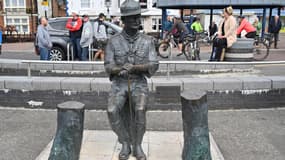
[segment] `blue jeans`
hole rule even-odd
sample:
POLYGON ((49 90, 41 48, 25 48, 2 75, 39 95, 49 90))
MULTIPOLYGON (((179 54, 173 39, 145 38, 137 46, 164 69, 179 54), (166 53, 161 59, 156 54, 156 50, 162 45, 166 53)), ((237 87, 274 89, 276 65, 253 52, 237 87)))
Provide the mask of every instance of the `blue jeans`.
POLYGON ((88 60, 87 56, 88 58, 89 48, 90 47, 85 47, 81 49, 83 50, 82 51, 81 58, 79 58, 83 61, 87 61, 88 60))
POLYGON ((78 59, 81 60, 81 49, 80 42, 80 38, 75 38, 71 37, 71 41, 73 46, 74 60, 78 59))
POLYGON ((40 60, 50 60, 50 51, 46 48, 39 47, 41 48, 39 48, 40 50, 40 60))

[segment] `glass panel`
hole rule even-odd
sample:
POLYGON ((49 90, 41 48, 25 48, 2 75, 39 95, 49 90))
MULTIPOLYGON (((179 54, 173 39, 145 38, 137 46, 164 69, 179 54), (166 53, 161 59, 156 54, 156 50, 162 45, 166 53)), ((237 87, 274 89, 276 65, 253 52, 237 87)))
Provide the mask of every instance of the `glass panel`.
POLYGON ((10 7, 10 1, 12 0, 5 0, 5 5, 8 7, 10 7))
POLYGON ((21 32, 21 26, 19 25, 17 25, 15 26, 17 31, 20 32, 21 32))
POLYGON ((17 0, 11 0, 11 5, 10 3, 11 7, 13 6, 17 6, 17 0))
POLYGON ((19 24, 20 23, 20 19, 19 18, 15 18, 14 21, 15 24, 19 24))
POLYGON ((22 18, 22 23, 27 23, 27 19, 25 17, 23 20, 22 18))
POLYGON ((10 18, 8 18, 7 21, 8 24, 11 24, 12 23, 12 19, 10 18))
POLYGON ((19 2, 19 4, 18 5, 22 7, 26 6, 24 4, 24 0, 18 0, 19 2))
POLYGON ((22 27, 22 31, 26 33, 28 33, 28 25, 23 25, 22 27))
POLYGON ((153 18, 152 21, 152 30, 157 30, 157 22, 155 18, 153 18))
POLYGON ((147 0, 139 0, 140 4, 142 9, 146 9, 147 7, 147 0))
POLYGON ((65 26, 67 21, 55 21, 57 22, 50 23, 48 24, 52 27, 51 28, 58 30, 66 30, 65 26))
POLYGON ((81 0, 81 8, 90 8, 91 6, 90 0, 81 0))
POLYGON ((162 21, 160 17, 159 19, 159 30, 163 29, 162 28, 162 21))

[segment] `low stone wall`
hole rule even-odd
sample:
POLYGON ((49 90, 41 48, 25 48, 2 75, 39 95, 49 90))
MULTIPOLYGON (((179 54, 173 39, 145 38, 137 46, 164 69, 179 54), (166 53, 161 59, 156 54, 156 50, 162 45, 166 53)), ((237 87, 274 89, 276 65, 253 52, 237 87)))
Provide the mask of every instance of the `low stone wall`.
MULTIPOLYGON (((225 109, 248 108, 253 108, 276 107, 285 106, 285 76, 275 76, 270 77, 247 77, 225 78, 177 78, 173 79, 157 78, 148 79, 148 84, 150 93, 148 106, 149 110, 181 110, 180 97, 180 93, 185 90, 202 90, 207 92, 209 108, 212 109, 225 109)), ((84 103, 87 109, 101 110, 105 110, 107 106, 107 98, 111 83, 108 78, 95 78, 61 77, 34 77, 30 78, 17 76, 18 77, 4 76, 0 76, 0 106, 15 107, 42 108, 53 108, 59 103, 70 100, 75 100, 84 103)))
MULTIPOLYGON (((103 64, 32 64, 31 67, 32 75, 51 76, 58 75, 56 76, 69 75, 67 76, 73 75, 77 75, 75 76, 82 75, 86 76, 99 75, 106 76, 103 64)), ((246 65, 219 64, 206 64, 171 64, 169 67, 171 74, 180 74, 185 72, 189 73, 190 72, 199 73, 234 72, 247 72, 253 70, 254 66, 250 64, 246 65)), ((22 64, 22 60, 4 59, 0 59, 0 75, 27 75, 27 71, 28 65, 23 63, 22 64)), ((167 64, 160 64, 160 66, 157 75, 166 75, 167 68, 167 64)))

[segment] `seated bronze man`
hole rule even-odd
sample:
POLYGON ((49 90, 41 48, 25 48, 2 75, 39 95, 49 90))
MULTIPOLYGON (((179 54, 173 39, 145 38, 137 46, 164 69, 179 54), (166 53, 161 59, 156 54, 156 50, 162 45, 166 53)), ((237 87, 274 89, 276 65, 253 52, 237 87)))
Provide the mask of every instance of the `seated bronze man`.
POLYGON ((146 160, 146 156, 141 146, 146 127, 146 106, 148 91, 148 87, 146 77, 150 77, 157 71, 158 67, 157 54, 155 48, 154 39, 139 32, 139 30, 141 23, 141 10, 139 2, 132 0, 126 0, 121 6, 121 18, 124 24, 124 27, 122 32, 114 36, 109 40, 105 50, 106 55, 105 58, 105 69, 109 76, 112 83, 110 94, 108 101, 108 117, 112 128, 118 137, 119 142, 122 144, 122 149, 119 155, 119 160, 127 160, 132 151, 137 160, 146 160))

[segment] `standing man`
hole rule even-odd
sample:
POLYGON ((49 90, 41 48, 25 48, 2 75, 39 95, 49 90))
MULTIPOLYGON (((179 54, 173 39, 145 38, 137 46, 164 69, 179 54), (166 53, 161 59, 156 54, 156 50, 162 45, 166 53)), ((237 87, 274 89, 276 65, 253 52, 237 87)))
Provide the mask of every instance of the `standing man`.
POLYGON ((282 25, 281 21, 280 20, 278 15, 276 15, 273 20, 271 20, 269 27, 269 33, 273 34, 274 38, 274 45, 275 49, 277 49, 277 45, 279 38, 279 33, 281 29, 282 25))
POLYGON ((98 50, 95 55, 94 57, 95 61, 99 56, 101 60, 104 60, 104 50, 106 46, 107 40, 107 34, 106 27, 103 22, 105 20, 105 16, 102 12, 101 14, 100 12, 99 17, 94 23, 94 35, 98 46, 98 50))
POLYGON ((45 17, 41 17, 39 21, 40 21, 40 24, 37 29, 36 42, 36 44, 39 48, 40 56, 40 60, 49 60, 50 58, 50 51, 52 47, 52 44, 50 36, 46 27, 48 24, 48 22, 46 18, 45 17))
POLYGON ((158 64, 157 53, 155 48, 154 39, 139 32, 141 15, 141 8, 139 2, 132 0, 126 0, 121 6, 120 11, 121 9, 122 20, 124 24, 123 31, 109 39, 106 49, 105 64, 105 69, 109 76, 112 83, 108 104, 107 112, 111 127, 118 137, 119 142, 123 145, 119 155, 119 160, 127 160, 132 151, 137 160, 146 160, 146 156, 141 146, 146 127, 146 108, 148 89, 146 77, 150 77, 158 70, 158 64))
POLYGON ((78 59, 81 60, 81 49, 80 42, 82 30, 82 21, 80 17, 79 16, 77 11, 72 11, 72 18, 69 18, 67 22, 66 27, 69 31, 71 42, 73 46, 74 54, 74 59, 78 59))
POLYGON ((87 59, 89 50, 89 45, 91 45, 93 41, 93 34, 92 25, 89 20, 89 16, 87 14, 83 14, 83 23, 84 21, 82 32, 80 43, 80 45, 82 49, 81 60, 84 61, 89 60, 87 59))

